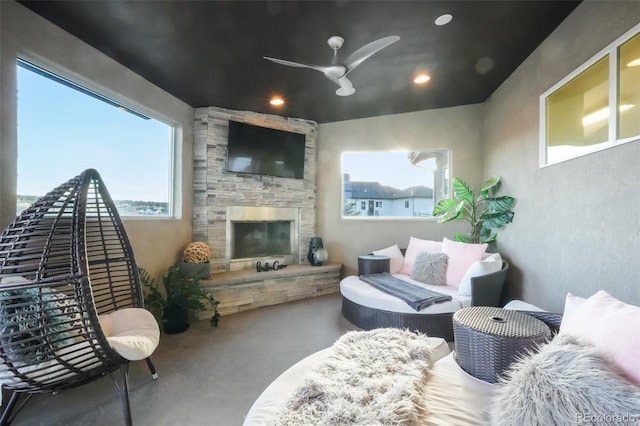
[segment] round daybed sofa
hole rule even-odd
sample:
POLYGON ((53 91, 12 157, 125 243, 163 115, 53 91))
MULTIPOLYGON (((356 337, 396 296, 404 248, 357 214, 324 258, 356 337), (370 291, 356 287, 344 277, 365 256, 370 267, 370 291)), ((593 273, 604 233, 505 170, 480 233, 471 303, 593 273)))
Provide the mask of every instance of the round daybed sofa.
MULTIPOLYGON (((470 425, 479 425, 486 424, 486 419, 482 413, 489 402, 494 386, 474 378, 462 370, 457 364, 446 342, 440 338, 429 337, 427 345, 431 348, 431 359, 433 366, 429 372, 429 383, 424 395, 426 405, 429 409, 430 424, 447 425, 461 424, 470 425)), ((296 390, 313 375, 313 371, 332 355, 332 346, 309 356, 291 367, 270 384, 254 403, 244 419, 243 426, 262 426, 272 424, 286 424, 286 422, 275 421, 277 415, 285 406, 296 390)), ((342 424, 363 424, 358 422, 352 423, 343 420, 342 424)), ((307 424, 301 420, 295 424, 307 424)), ((308 424, 322 424, 320 421, 308 424)))
POLYGON ((602 290, 586 299, 567 293, 563 314, 551 313, 521 301, 511 301, 503 308, 517 310, 543 321, 554 332, 551 339, 513 361, 495 385, 482 381, 463 370, 456 361, 457 355, 444 340, 394 328, 349 332, 340 337, 332 346, 309 356, 288 369, 272 382, 256 400, 245 417, 243 426, 274 425, 369 424, 477 425, 510 426, 517 424, 558 424, 595 423, 636 424, 640 395, 639 345, 640 307, 622 302, 602 290), (389 406, 392 415, 399 414, 403 418, 389 420, 389 406), (406 418, 414 413, 418 417, 406 418))
POLYGON ((342 297, 342 315, 353 324, 363 329, 368 330, 385 327, 407 328, 411 330, 423 332, 430 336, 441 337, 448 341, 453 341, 453 329, 452 318, 454 312, 465 307, 474 306, 499 306, 500 297, 509 267, 508 262, 503 261, 502 268, 496 272, 471 278, 472 296, 461 296, 457 294, 457 289, 452 289, 445 286, 431 286, 420 283, 402 274, 394 274, 394 276, 412 283, 435 289, 435 291, 452 295, 452 301, 433 305, 416 312, 403 301, 395 297, 385 293, 359 280, 358 276, 349 276, 340 281, 340 289, 342 297))
POLYGON ((351 323, 365 330, 387 327, 407 328, 411 330, 423 332, 430 336, 441 337, 448 341, 453 341, 453 313, 462 308, 473 306, 499 306, 502 291, 509 268, 509 264, 501 258, 499 254, 484 254, 485 245, 477 256, 477 261, 456 262, 456 258, 461 256, 454 251, 480 245, 465 245, 445 239, 441 242, 422 240, 412 237, 406 250, 400 250, 397 245, 372 253, 390 256, 390 271, 392 276, 408 283, 452 297, 450 301, 434 304, 416 311, 404 301, 381 290, 363 281, 357 276, 348 276, 341 280, 340 287, 342 298, 342 314, 351 323), (427 251, 439 252, 451 246, 448 268, 463 268, 458 274, 460 286, 426 284, 413 278, 412 271, 420 260, 420 253, 427 251), (488 269, 481 267, 491 262, 495 265, 489 273, 481 273, 488 269))

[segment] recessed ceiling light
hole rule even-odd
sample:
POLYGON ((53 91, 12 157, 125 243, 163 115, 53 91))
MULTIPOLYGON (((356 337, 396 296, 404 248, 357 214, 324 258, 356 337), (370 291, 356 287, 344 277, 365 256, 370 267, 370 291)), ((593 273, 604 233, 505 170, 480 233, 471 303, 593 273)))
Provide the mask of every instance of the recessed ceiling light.
POLYGON ((284 99, 278 96, 274 96, 270 101, 269 103, 273 106, 277 106, 278 107, 284 105, 285 102, 284 99))
POLYGON ((430 80, 431 78, 430 76, 424 73, 421 73, 417 75, 416 76, 413 81, 414 81, 415 84, 424 84, 430 80))
POLYGON ((434 23, 439 26, 442 26, 447 24, 451 22, 453 18, 454 17, 450 14, 443 14, 435 19, 434 23))
POLYGON ((629 67, 640 66, 640 58, 638 58, 631 61, 626 65, 629 67))

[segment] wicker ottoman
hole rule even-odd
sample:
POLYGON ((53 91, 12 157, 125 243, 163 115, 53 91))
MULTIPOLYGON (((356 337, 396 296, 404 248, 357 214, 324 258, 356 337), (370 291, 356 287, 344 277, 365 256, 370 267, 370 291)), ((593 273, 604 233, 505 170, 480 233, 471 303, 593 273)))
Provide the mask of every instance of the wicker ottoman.
POLYGON ((506 370, 519 354, 525 353, 530 348, 551 338, 551 330, 545 323, 529 315, 516 311, 493 307, 478 306, 466 308, 457 311, 453 317, 453 323, 455 342, 455 358, 462 369, 476 378, 491 383, 496 383, 500 374, 506 370))

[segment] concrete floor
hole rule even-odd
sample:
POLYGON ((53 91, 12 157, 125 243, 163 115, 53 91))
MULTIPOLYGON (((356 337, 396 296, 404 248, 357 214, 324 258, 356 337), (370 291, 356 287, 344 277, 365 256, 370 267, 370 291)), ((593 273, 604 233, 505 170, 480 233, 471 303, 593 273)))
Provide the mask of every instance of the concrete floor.
MULTIPOLYGON (((159 376, 158 381, 153 381, 144 362, 132 363, 130 373, 131 402, 134 426, 197 426, 201 425, 222 426, 241 426, 245 415, 254 401, 271 382, 291 365, 310 354, 329 346, 345 332, 356 328, 342 317, 339 293, 254 310, 222 317, 218 328, 211 328, 207 321, 196 322, 184 333, 176 335, 162 335, 160 345, 153 357, 159 376)), ((121 403, 111 379, 106 377, 93 383, 55 395, 35 395, 12 424, 17 425, 123 425, 124 421, 121 403)))

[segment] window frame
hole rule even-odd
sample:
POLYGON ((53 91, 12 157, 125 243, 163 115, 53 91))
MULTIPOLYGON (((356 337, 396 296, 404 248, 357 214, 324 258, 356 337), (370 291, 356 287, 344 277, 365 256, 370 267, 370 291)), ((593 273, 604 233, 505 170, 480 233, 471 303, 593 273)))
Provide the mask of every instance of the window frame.
MULTIPOLYGON (((15 59, 15 66, 19 67, 19 61, 33 67, 38 68, 53 76, 51 81, 66 87, 70 90, 77 90, 85 95, 104 102, 116 108, 120 108, 142 119, 152 119, 169 127, 169 140, 167 145, 162 145, 169 150, 167 169, 168 173, 167 190, 168 210, 166 215, 130 215, 120 214, 122 219, 131 220, 178 220, 182 218, 181 185, 181 168, 179 151, 182 129, 179 123, 143 105, 125 97, 114 91, 106 88, 91 80, 79 74, 73 72, 59 65, 52 61, 41 58, 28 53, 19 53, 15 59)), ((16 148, 20 143, 19 133, 16 132, 16 148)), ((18 178, 16 175, 16 195, 18 178)), ((45 79, 50 77, 41 74, 45 79)), ((16 75, 16 88, 18 84, 16 75)))
POLYGON ((640 134, 625 138, 618 139, 619 117, 618 113, 619 103, 618 85, 620 72, 619 65, 619 48, 625 43, 640 33, 640 24, 637 24, 562 79, 539 96, 539 115, 540 119, 539 134, 539 167, 544 168, 585 156, 630 142, 640 140, 640 134), (599 61, 606 57, 609 61, 608 68, 609 75, 608 88, 609 107, 608 124, 608 139, 603 143, 579 153, 552 162, 548 162, 547 151, 547 98, 569 83, 599 61))

